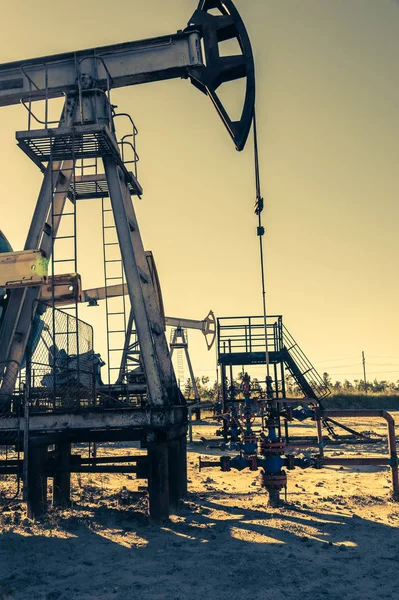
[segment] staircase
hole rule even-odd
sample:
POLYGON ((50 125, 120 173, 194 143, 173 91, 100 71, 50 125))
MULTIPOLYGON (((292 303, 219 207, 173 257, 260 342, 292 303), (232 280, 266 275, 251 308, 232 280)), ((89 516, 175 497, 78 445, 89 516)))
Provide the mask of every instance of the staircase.
POLYGON ((330 390, 320 375, 306 356, 285 326, 282 327, 282 339, 283 343, 282 352, 284 362, 288 370, 302 391, 305 397, 320 401, 331 393, 330 390))

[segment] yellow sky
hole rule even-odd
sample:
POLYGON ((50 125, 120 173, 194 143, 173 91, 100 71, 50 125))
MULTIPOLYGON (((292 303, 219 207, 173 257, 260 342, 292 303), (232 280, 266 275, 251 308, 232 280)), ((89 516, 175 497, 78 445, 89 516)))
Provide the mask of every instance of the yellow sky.
MULTIPOLYGON (((284 321, 316 366, 342 379, 341 373, 352 379, 361 373, 361 351, 365 349, 370 377, 399 379, 397 258, 399 253, 397 159, 399 152, 399 79, 397 63, 399 54, 399 4, 392 0, 237 0, 236 4, 245 21, 253 45, 257 69, 257 99, 263 191, 266 202, 264 214, 268 313, 283 314, 284 321)), ((154 252, 161 280, 166 310, 168 315, 201 318, 212 308, 218 316, 260 314, 261 302, 256 221, 253 212, 254 191, 251 143, 243 153, 237 153, 209 101, 187 82, 178 80, 113 91, 113 102, 133 116, 139 128, 140 181, 144 189, 143 200, 135 202, 145 246, 154 252)), ((194 0, 112 0, 70 0, 67 5, 59 0, 17 0, 1 3, 1 62, 143 38, 182 30, 197 4, 194 0)), ((1 226, 15 249, 22 249, 40 184, 40 172, 15 145, 15 131, 26 128, 26 116, 22 106, 0 109, 0 174, 4 207, 1 226)), ((82 255, 79 268, 85 287, 99 285, 102 266, 99 202, 88 202, 78 208, 82 255)), ((190 333, 191 354, 198 374, 214 374, 214 352, 207 354, 200 333, 190 333)), ((83 309, 80 316, 96 323, 98 346, 102 344, 101 309, 83 309)))

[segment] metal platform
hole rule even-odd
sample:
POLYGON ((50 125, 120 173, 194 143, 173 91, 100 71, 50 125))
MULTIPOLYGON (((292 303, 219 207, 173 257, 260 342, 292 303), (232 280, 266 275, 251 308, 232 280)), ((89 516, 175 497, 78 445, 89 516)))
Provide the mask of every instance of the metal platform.
MULTIPOLYGON (((108 183, 104 174, 98 174, 96 175, 88 175, 76 176, 74 186, 71 185, 70 195, 71 199, 82 200, 88 199, 103 198, 109 197, 108 183)), ((140 196, 142 193, 142 189, 133 173, 124 169, 125 173, 127 186, 131 195, 136 195, 140 196)))
MULTIPOLYGON (((266 365, 266 356, 265 351, 254 351, 252 352, 237 352, 231 353, 227 352, 225 353, 221 352, 218 356, 218 363, 220 364, 237 366, 248 365, 266 365)), ((269 351, 268 357, 270 364, 278 364, 283 360, 283 356, 281 352, 269 351)))
MULTIPOLYGON (((44 172, 46 163, 57 161, 112 157, 114 158, 123 172, 131 194, 140 196, 143 192, 142 188, 134 174, 128 170, 121 158, 118 145, 108 127, 103 124, 92 124, 88 125, 76 125, 72 127, 61 127, 36 130, 20 131, 16 133, 17 144, 33 162, 44 172)), ((75 190, 77 199, 95 198, 109 196, 105 174, 77 176, 74 188, 71 187, 71 191, 75 190)))
MULTIPOLYGON (((266 364, 266 350, 269 363, 276 367, 279 363, 286 367, 302 391, 305 397, 319 400, 331 394, 329 388, 283 323, 281 314, 267 317, 265 326, 264 317, 260 316, 226 317, 218 318, 217 323, 218 351, 218 362, 225 371, 226 366, 260 365, 266 364), (267 335, 267 350, 265 340, 265 330, 267 335)), ((285 397, 285 383, 282 371, 281 374, 281 389, 285 397)), ((277 371, 275 368, 275 378, 277 382, 277 371)))

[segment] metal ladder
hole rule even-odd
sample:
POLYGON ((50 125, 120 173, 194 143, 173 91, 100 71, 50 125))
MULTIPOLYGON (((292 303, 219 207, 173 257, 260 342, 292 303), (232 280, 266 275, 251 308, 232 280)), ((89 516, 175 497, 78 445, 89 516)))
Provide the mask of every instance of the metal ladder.
POLYGON ((177 365, 178 381, 181 391, 183 387, 183 391, 184 389, 185 379, 184 370, 183 355, 183 351, 182 349, 178 349, 177 354, 177 365))
POLYGON ((120 371, 117 383, 122 383, 126 381, 128 383, 132 382, 145 383, 145 378, 140 357, 141 356, 140 351, 137 331, 135 326, 133 310, 130 310, 127 328, 127 333, 120 365, 120 371), (132 374, 134 370, 136 370, 136 375, 132 374))
MULTIPOLYGON (((76 186, 76 160, 73 154, 70 166, 70 185, 67 200, 60 211, 59 207, 58 194, 61 202, 64 194, 55 190, 52 196, 50 215, 51 239, 51 284, 52 306, 55 306, 57 282, 56 275, 60 275, 66 272, 78 273, 77 248, 77 217, 76 186)), ((56 310, 52 309, 52 330, 51 334, 53 350, 49 349, 49 362, 53 372, 53 404, 57 395, 57 373, 59 369, 59 349, 66 337, 65 351, 68 357, 75 354, 76 374, 76 392, 78 393, 80 378, 80 359, 78 315, 78 301, 74 302, 63 311, 74 318, 67 318, 67 332, 56 317, 56 310), (68 328, 71 322, 73 329, 68 328)), ((49 163, 52 172, 53 160, 51 155, 49 163)))
POLYGON ((106 321, 107 341, 107 362, 108 384, 114 383, 115 380, 120 378, 114 374, 120 371, 120 361, 124 348, 124 339, 127 331, 126 316, 126 297, 123 293, 120 297, 109 297, 109 286, 120 284, 122 287, 125 283, 125 278, 122 260, 113 213, 109 198, 102 198, 102 226, 105 294, 106 321))

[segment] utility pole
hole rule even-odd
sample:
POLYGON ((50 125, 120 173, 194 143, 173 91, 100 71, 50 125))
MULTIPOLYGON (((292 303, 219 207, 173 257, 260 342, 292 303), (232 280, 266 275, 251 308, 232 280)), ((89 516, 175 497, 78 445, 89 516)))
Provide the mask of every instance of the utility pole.
POLYGON ((364 379, 364 389, 366 394, 367 394, 367 390, 366 375, 366 363, 364 351, 362 351, 362 360, 364 379))

